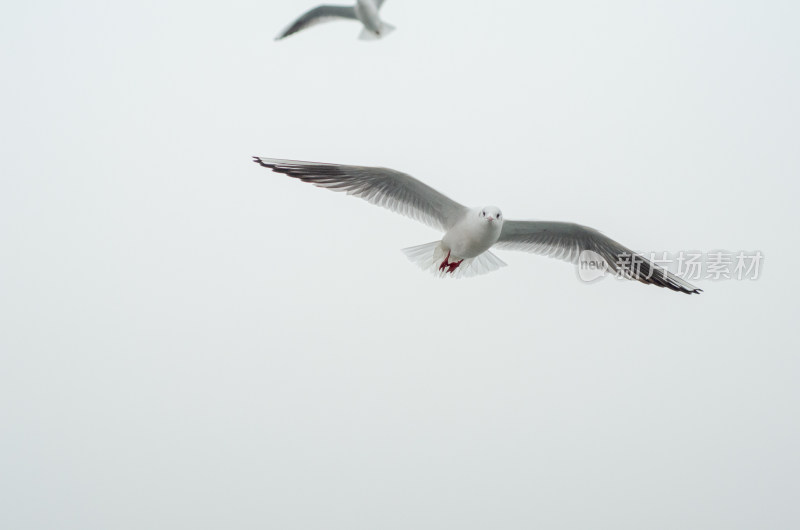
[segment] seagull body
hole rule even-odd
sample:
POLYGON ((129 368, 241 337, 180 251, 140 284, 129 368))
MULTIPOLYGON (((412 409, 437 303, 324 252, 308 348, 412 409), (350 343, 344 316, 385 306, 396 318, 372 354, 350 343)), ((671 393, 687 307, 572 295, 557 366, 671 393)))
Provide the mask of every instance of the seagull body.
POLYGON ((473 258, 488 250, 496 243, 500 235, 502 226, 501 212, 498 208, 489 206, 479 212, 478 208, 469 209, 462 218, 455 223, 444 235, 442 239, 443 247, 452 251, 454 255, 463 258, 473 258))
POLYGON ((355 12, 358 19, 366 28, 379 37, 383 26, 383 24, 379 16, 379 6, 376 1, 370 0, 357 0, 355 7, 355 12))
POLYGON ((282 39, 301 30, 323 22, 338 19, 350 19, 360 21, 364 27, 359 37, 363 40, 375 40, 387 35, 396 28, 380 19, 379 10, 385 0, 358 0, 354 6, 322 5, 314 8, 303 14, 279 35, 276 40, 282 39))
POLYGON ((494 247, 532 252, 576 263, 583 252, 590 252, 602 259, 606 268, 627 278, 689 294, 702 292, 681 278, 652 263, 594 229, 574 223, 543 221, 525 221, 505 220, 499 207, 467 208, 418 180, 404 173, 386 168, 330 164, 258 157, 253 157, 255 162, 276 172, 335 191, 342 191, 420 221, 444 232, 443 239, 402 250, 413 263, 442 277, 466 277, 490 272, 507 265, 489 250, 494 247))

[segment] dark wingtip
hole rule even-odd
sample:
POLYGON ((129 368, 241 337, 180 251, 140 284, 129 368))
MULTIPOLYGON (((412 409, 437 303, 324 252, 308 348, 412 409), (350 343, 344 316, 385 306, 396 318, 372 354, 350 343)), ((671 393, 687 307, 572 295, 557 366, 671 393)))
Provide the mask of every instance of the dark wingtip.
POLYGON ((270 167, 266 165, 265 165, 261 158, 257 156, 253 156, 253 162, 254 162, 262 166, 263 167, 270 167))

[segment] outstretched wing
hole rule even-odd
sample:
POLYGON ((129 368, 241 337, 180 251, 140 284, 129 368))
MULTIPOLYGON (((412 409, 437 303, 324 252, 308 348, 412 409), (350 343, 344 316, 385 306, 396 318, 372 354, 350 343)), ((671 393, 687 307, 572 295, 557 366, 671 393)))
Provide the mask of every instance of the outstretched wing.
POLYGON ((357 19, 354 6, 321 5, 310 10, 302 15, 282 32, 275 40, 279 40, 284 38, 301 30, 323 22, 326 22, 338 18, 357 19))
POLYGON ((253 157, 255 162, 274 171, 326 188, 356 196, 444 231, 448 229, 465 214, 467 208, 418 180, 404 173, 385 168, 329 164, 257 157, 253 157))
POLYGON ((627 278, 634 279, 646 284, 652 284, 688 294, 698 293, 702 291, 666 270, 656 265, 594 229, 573 223, 541 221, 505 221, 497 245, 502 248, 527 251, 576 263, 581 253, 587 250, 592 251, 602 256, 609 268, 627 278))

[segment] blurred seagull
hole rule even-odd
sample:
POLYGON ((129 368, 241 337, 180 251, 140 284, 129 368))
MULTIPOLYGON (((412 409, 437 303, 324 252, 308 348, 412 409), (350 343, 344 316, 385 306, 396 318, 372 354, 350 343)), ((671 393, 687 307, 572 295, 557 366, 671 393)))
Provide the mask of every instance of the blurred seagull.
POLYGON ((465 207, 409 175, 386 168, 330 164, 258 157, 253 157, 255 162, 269 169, 317 186, 347 193, 420 221, 444 232, 443 239, 402 250, 407 257, 422 268, 443 277, 467 277, 494 271, 506 264, 488 250, 493 247, 532 252, 576 263, 588 253, 601 259, 605 268, 627 278, 689 294, 700 293, 700 289, 638 255, 594 229, 573 223, 545 221, 525 221, 505 220, 501 211, 495 205, 476 208, 465 207))
POLYGON ((360 40, 376 40, 387 35, 394 30, 394 26, 381 21, 378 12, 385 0, 357 0, 355 6, 321 5, 310 10, 301 16, 281 33, 275 40, 279 40, 311 26, 339 18, 357 20, 363 24, 364 28, 359 36, 360 40))

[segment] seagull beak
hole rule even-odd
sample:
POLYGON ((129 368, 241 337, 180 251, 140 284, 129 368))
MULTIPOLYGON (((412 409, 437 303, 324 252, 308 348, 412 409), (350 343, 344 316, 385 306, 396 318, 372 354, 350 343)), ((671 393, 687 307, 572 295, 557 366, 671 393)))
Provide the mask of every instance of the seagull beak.
POLYGON ((488 216, 487 218, 490 222, 494 220, 494 217, 488 216))

